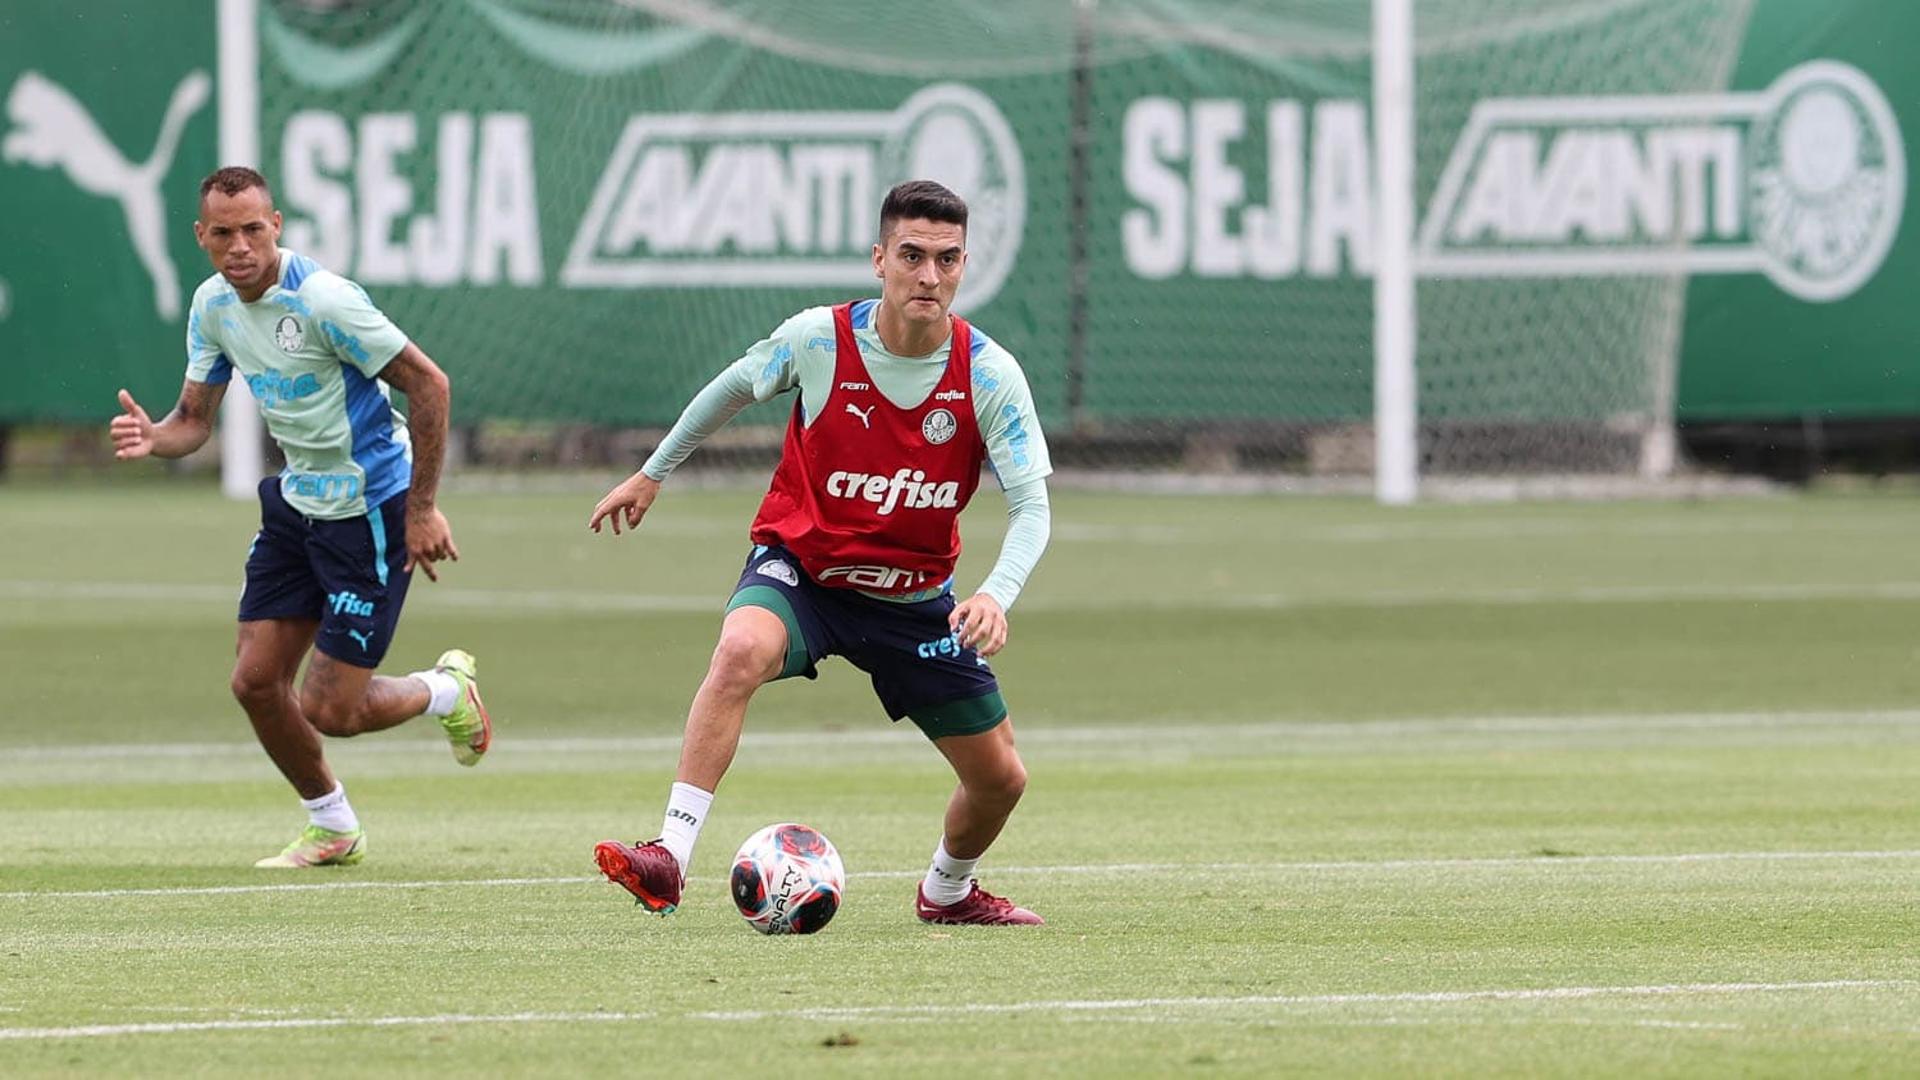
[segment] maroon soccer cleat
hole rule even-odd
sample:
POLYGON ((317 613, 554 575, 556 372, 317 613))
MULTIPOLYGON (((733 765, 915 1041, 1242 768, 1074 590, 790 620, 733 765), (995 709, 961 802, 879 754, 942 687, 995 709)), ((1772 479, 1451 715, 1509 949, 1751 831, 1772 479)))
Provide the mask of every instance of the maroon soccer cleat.
POLYGON ((596 845, 595 858, 600 870, 610 881, 621 886, 634 896, 637 904, 652 913, 664 916, 675 911, 681 897, 683 878, 678 862, 665 846, 657 840, 631 845, 609 840, 596 845))
POLYGON ((1010 901, 986 892, 975 879, 968 894, 958 902, 945 906, 935 905, 927 900, 922 886, 917 892, 916 912, 921 921, 933 924, 964 925, 1044 925, 1044 920, 1032 911, 1017 906, 1010 901))

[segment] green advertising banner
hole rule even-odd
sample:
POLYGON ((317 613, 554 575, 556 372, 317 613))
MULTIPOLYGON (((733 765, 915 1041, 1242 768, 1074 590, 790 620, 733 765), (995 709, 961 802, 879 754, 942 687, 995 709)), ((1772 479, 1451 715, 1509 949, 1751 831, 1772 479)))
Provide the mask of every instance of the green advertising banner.
MULTIPOLYGON (((356 280, 457 380, 460 416, 663 426, 711 375, 796 309, 877 292, 869 256, 879 198, 897 180, 926 175, 954 186, 974 207, 962 312, 1022 360, 1046 421, 1094 435, 1207 427, 1276 431, 1361 425, 1371 417, 1375 187, 1368 5, 1108 2, 904 8, 877 0, 810 6, 525 0, 399 0, 366 6, 259 0, 259 156, 287 221, 283 243, 356 280)), ((1417 3, 1415 197, 1421 415, 1431 433, 1522 426, 1609 431, 1651 416, 1920 415, 1920 373, 1906 359, 1920 316, 1900 295, 1920 282, 1920 253, 1905 221, 1907 124, 1920 115, 1920 75, 1899 51, 1920 13, 1865 1, 1655 0, 1543 6, 1541 18, 1500 22, 1501 5, 1417 3)), ((181 307, 207 266, 191 240, 194 182, 216 162, 212 5, 180 0, 95 12, 48 4, 0 13, 0 191, 14 209, 0 253, 0 421, 99 418, 120 384, 163 402, 180 378, 181 307)))
MULTIPOLYGON (((1372 210, 1369 59, 1365 49, 1321 51, 1308 63, 1276 63, 1259 55, 1269 48, 1286 48, 1282 25, 1248 24, 1242 48, 1211 48, 1116 16, 1097 39, 1091 71, 1088 299, 1081 418, 1119 428, 1148 418, 1187 423, 1364 420, 1372 411, 1372 210)), ((1355 46, 1364 42, 1365 21, 1348 35, 1355 46)))
POLYGON ((455 0, 387 6, 363 19, 302 15, 298 4, 262 8, 264 156, 288 222, 283 243, 355 278, 457 379, 462 413, 663 426, 713 374, 798 309, 877 293, 871 258, 879 199, 893 183, 925 174, 948 181, 972 204, 969 271, 958 306, 1027 363, 1044 409, 1060 400, 1065 340, 1066 174, 1062 149, 1070 51, 1038 64, 904 57, 861 45, 873 27, 828 12, 783 24, 674 24, 621 5, 455 0))
MULTIPOLYGON (((1688 292, 1679 391, 1681 417, 1707 419, 1920 416, 1920 239, 1910 205, 1914 179, 1901 147, 1920 145, 1920 67, 1913 61, 1912 44, 1920 39, 1920 5, 1878 3, 1808 4, 1793 0, 1760 0, 1733 76, 1733 90, 1777 94, 1781 74, 1814 57, 1858 72, 1825 94, 1816 91, 1786 102, 1777 128, 1791 141, 1799 121, 1801 160, 1783 159, 1774 167, 1804 193, 1771 215, 1776 229, 1807 263, 1851 289, 1830 299, 1779 289, 1762 275, 1696 277, 1688 292), (1825 133, 1808 130, 1822 110, 1836 115, 1825 133)), ((1751 182, 1756 195, 1767 191, 1764 171, 1751 182)), ((1749 155, 1762 159, 1773 144, 1749 155)))
POLYGON ((0 130, 0 350, 0 423, 27 420, 101 421, 117 409, 114 392, 124 385, 159 412, 174 402, 184 371, 184 306, 208 265, 191 234, 199 181, 212 166, 217 128, 213 89, 214 11, 206 0, 153 0, 139 4, 7 4, 0 11, 0 98, 5 102, 0 130))

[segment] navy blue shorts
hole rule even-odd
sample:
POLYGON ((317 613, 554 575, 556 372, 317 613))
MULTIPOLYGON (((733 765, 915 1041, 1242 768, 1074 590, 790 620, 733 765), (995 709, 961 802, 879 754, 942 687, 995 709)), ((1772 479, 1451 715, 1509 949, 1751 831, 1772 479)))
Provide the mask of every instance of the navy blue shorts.
POLYGON ((763 607, 781 617, 788 630, 788 657, 779 678, 817 675, 817 663, 828 656, 841 655, 870 676, 876 694, 891 720, 910 717, 929 738, 976 734, 992 729, 1006 717, 1007 709, 990 666, 974 649, 960 646, 947 621, 957 603, 950 594, 915 603, 890 602, 849 589, 821 587, 806 575, 798 560, 781 547, 754 547, 726 610, 747 606, 763 607))
POLYGON ((246 561, 246 583, 237 617, 241 622, 274 619, 317 619, 320 623, 315 646, 337 661, 365 668, 376 668, 388 650, 408 589, 411 574, 406 570, 405 491, 390 498, 364 516, 338 520, 310 520, 288 504, 281 492, 279 477, 268 477, 260 483, 261 524, 246 561))

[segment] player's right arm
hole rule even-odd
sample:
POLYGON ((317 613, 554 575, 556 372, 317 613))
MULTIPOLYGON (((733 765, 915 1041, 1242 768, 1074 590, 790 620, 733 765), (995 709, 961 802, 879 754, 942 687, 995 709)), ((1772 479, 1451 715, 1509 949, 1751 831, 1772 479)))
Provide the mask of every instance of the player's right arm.
POLYGON ((702 442, 750 404, 767 400, 800 384, 796 356, 803 352, 808 334, 818 335, 819 312, 824 312, 831 333, 831 309, 811 309, 788 320, 715 377, 692 399, 667 435, 642 467, 601 499, 589 519, 588 528, 598 533, 604 521, 616 532, 637 527, 657 496, 664 480, 702 442))
POLYGON ((199 449, 211 436, 214 417, 233 373, 233 366, 220 341, 220 322, 209 313, 214 296, 224 297, 223 304, 233 300, 219 275, 211 276, 199 286, 192 300, 186 331, 187 370, 180 397, 174 409, 156 424, 125 388, 117 394, 123 412, 109 423, 118 460, 131 460, 151 456, 179 458, 199 449))
POLYGON ((196 381, 190 377, 184 381, 179 402, 161 421, 155 423, 125 388, 117 393, 122 412, 109 423, 117 460, 133 460, 151 455, 165 458, 180 458, 198 449, 211 437, 214 419, 227 384, 196 381))

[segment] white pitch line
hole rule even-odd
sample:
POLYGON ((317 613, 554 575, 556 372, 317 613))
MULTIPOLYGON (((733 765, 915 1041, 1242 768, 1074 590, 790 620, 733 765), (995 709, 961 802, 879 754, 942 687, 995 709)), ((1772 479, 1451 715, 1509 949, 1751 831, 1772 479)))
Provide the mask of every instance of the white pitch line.
MULTIPOLYGON (((1025 745, 1179 741, 1215 744, 1239 738, 1297 737, 1396 738, 1409 735, 1574 734, 1651 730, 1825 728, 1855 726, 1920 728, 1920 710, 1874 710, 1853 712, 1705 713, 1407 718, 1403 719, 1337 721, 1302 720, 1237 723, 1188 723, 1173 719, 1129 725, 1050 727, 1043 718, 1021 724, 1019 739, 1025 745)), ((60 746, 0 746, 0 766, 14 761, 203 758, 226 755, 252 757, 260 753, 257 742, 236 740, 227 742, 91 744, 60 746)), ((888 727, 869 730, 745 733, 741 745, 745 751, 874 745, 920 748, 925 743, 914 730, 888 727)), ((590 736, 506 739, 501 745, 516 754, 587 754, 676 752, 682 743, 680 734, 647 736, 590 736)), ((442 747, 441 741, 395 738, 371 742, 356 742, 351 751, 357 755, 413 754, 442 747)))
MULTIPOLYGON (((1794 533, 1908 535, 1917 523, 1912 520, 1816 520, 1749 517, 1615 521, 1592 518, 1389 522, 1283 526, 1270 542, 1281 545, 1380 543, 1432 544, 1449 542, 1520 541, 1560 538, 1735 536, 1794 533)), ((1235 539, 1222 529, 1197 526, 1056 521, 1050 534, 1054 542, 1076 543, 1177 544, 1222 544, 1235 539)))
POLYGON ((723 1021, 750 1021, 772 1019, 848 1020, 936 1015, 941 1016, 987 1015, 1032 1012, 1097 1012, 1168 1008, 1454 1003, 1495 1001, 1573 1000, 1608 997, 1658 997, 1848 989, 1878 989, 1913 985, 1905 980, 1832 980, 1815 982, 1678 984, 1601 987, 1561 987, 1422 992, 1303 995, 1256 995, 1219 997, 1058 1000, 1000 1003, 947 1003, 765 1011, 745 1010, 689 1013, 687 1018, 723 1021))
MULTIPOLYGON (((1913 850, 1847 851, 1715 852, 1697 853, 1484 857, 1434 859, 1180 863, 1127 863, 1062 866, 990 867, 988 875, 1209 872, 1301 872, 1453 869, 1627 864, 1680 865, 1692 863, 1904 859, 1920 859, 1920 849, 1913 850)), ((925 870, 873 871, 849 875, 856 878, 919 878, 925 870)))
MULTIPOLYGON (((1671 984, 1635 986, 1563 987, 1422 992, 1214 997, 1058 1000, 993 1003, 901 1005, 805 1009, 689 1012, 676 1019, 730 1022, 773 1020, 883 1020, 927 1016, 993 1015, 1031 1012, 1102 1013, 1171 1009, 1475 1003, 1484 1002, 1574 1000, 1613 997, 1668 997, 1895 988, 1914 985, 1904 980, 1833 980, 1812 982, 1671 984)), ((610 1012, 568 1013, 521 1012, 492 1015, 446 1014, 425 1016, 333 1017, 91 1025, 33 1028, 0 1028, 0 1040, 46 1040, 198 1032, 439 1025, 444 1024, 611 1023, 659 1020, 659 1014, 610 1012)))
POLYGON ((654 1019, 653 1013, 542 1013, 525 1012, 493 1015, 471 1014, 449 1014, 414 1016, 357 1017, 326 1017, 255 1020, 194 1021, 39 1028, 0 1028, 0 1040, 37 1040, 215 1031, 273 1030, 315 1028, 423 1026, 447 1024, 576 1023, 630 1022, 654 1019))
MULTIPOLYGON (((1262 873, 1434 870, 1489 868, 1533 868, 1584 865, 1681 865, 1698 863, 1893 860, 1920 859, 1920 849, 1900 850, 1702 852, 1698 853, 1485 857, 1386 860, 1072 864, 990 867, 989 876, 1197 873, 1201 872, 1262 873)), ((549 886, 601 883, 603 878, 587 876, 530 877, 391 881, 354 881, 56 891, 0 891, 0 898, 13 900, 191 896, 261 893, 305 893, 338 890, 403 890, 431 888, 549 886)), ((854 880, 918 879, 925 871, 918 869, 856 871, 847 875, 854 880)), ((689 883, 715 882, 720 879, 695 875, 689 883)))
MULTIPOLYGON (((426 600, 429 605, 498 612, 554 611, 573 612, 721 612, 725 602, 716 594, 696 596, 610 592, 601 593, 561 590, 499 590, 465 588, 436 592, 426 600)), ((51 600, 105 600, 112 601, 236 605, 239 598, 239 585, 171 584, 128 582, 0 580, 0 598, 51 600)))
POLYGON ((387 881, 352 881, 247 885, 197 886, 58 891, 20 891, 0 892, 0 899, 75 899, 132 897, 205 896, 268 893, 304 893, 343 890, 404 890, 434 888, 538 886, 590 883, 605 880, 602 878, 578 876, 574 877, 537 877, 387 881))
MULTIPOLYGON (((1321 610, 1342 608, 1381 609, 1454 605, 1519 606, 1562 604, 1622 604, 1691 601, 1795 602, 1815 600, 1909 600, 1920 598, 1920 581, 1710 584, 1669 583, 1519 588, 1400 590, 1328 594, 1262 593, 1206 596, 1115 596, 1107 598, 1073 599, 1035 595, 1022 602, 1021 611, 1053 613, 1263 611, 1321 610)), ((587 614, 656 613, 719 613, 723 605, 718 592, 696 596, 575 590, 517 590, 460 588, 421 596, 424 605, 493 613, 524 614, 535 611, 587 614)), ((0 599, 84 600, 177 603, 194 602, 231 606, 237 603, 237 586, 119 582, 0 580, 0 599)))
POLYGON ((1506 607, 1564 604, 1595 605, 1700 601, 1797 602, 1816 600, 1909 600, 1920 598, 1920 582, 1866 582, 1856 583, 1716 584, 1676 584, 1573 586, 1550 588, 1500 588, 1407 590, 1325 595, 1273 593, 1194 598, 1173 596, 1142 597, 1127 605, 1118 596, 1107 600, 1054 605, 1042 597, 1023 604, 1023 610, 1078 613, 1121 609, 1152 612, 1325 610, 1344 608, 1385 610, 1456 605, 1506 607))

